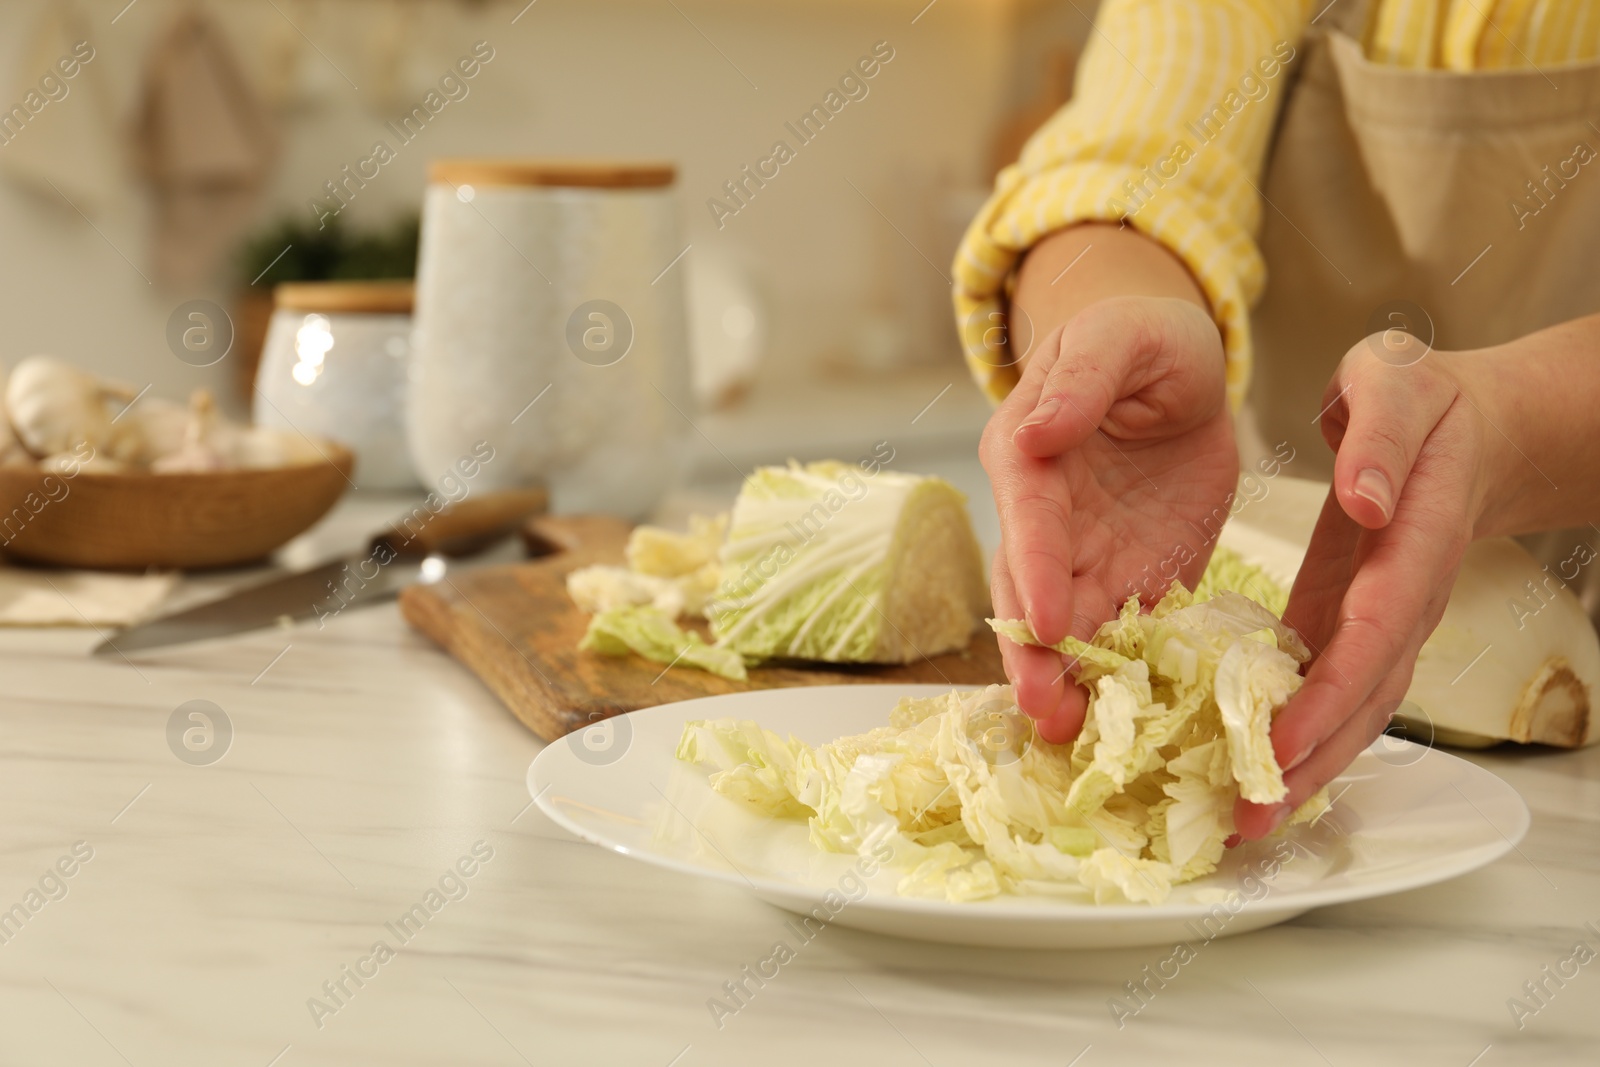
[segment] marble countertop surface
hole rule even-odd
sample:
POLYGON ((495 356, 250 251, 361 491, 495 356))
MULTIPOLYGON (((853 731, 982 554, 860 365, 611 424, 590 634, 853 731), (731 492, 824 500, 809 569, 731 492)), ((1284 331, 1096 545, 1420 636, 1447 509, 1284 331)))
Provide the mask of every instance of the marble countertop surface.
MULTIPOLYGON (((541 745, 471 676, 406 627, 392 604, 344 613, 332 621, 113 660, 89 659, 97 635, 81 630, 0 632, 0 1064, 305 1066, 310 1065, 845 1065, 1380 1064, 1439 1067, 1593 1063, 1600 1034, 1600 963, 1575 963, 1578 942, 1600 953, 1600 752, 1502 751, 1467 755, 1515 785, 1533 809, 1532 831, 1519 848, 1485 870, 1439 886, 1311 913, 1284 926, 1213 943, 1120 1026, 1110 1005, 1169 950, 1062 952, 994 951, 914 943, 829 927, 720 1028, 706 1004, 784 935, 786 915, 738 890, 633 862, 571 838, 531 807, 523 776, 541 745), (200 699, 223 709, 232 737, 192 753, 172 724, 177 708, 200 699), (400 931, 394 924, 421 902, 429 919, 400 931)), ((347 502, 295 551, 304 558, 356 545, 397 503, 347 502)))

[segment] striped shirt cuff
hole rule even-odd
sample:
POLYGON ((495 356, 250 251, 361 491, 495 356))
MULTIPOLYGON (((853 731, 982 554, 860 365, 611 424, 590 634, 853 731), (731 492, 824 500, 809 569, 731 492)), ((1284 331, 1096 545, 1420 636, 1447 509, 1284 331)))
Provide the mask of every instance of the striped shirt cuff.
POLYGON ((955 312, 965 358, 976 382, 994 404, 1001 402, 1018 380, 1017 357, 1006 343, 1010 282, 1023 253, 1049 234, 1077 223, 1123 221, 1162 244, 1185 263, 1205 294, 1221 332, 1227 360, 1227 388, 1230 405, 1237 411, 1248 385, 1250 364, 1249 306, 1263 286, 1265 273, 1260 254, 1249 234, 1233 219, 1185 184, 1154 186, 1148 168, 1099 160, 1059 165, 1041 173, 1024 174, 1015 166, 1001 173, 996 191, 967 229, 953 266, 955 312))

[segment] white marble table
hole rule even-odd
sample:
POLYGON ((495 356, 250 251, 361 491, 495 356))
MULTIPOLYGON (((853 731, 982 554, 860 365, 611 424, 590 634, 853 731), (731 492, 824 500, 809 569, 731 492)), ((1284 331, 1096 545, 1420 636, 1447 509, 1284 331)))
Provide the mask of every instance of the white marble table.
MULTIPOLYGON (((86 658, 95 636, 85 631, 0 632, 0 908, 39 903, 23 924, 0 925, 0 1064, 275 1065, 820 1064, 1406 1064, 1412 1067, 1594 1062, 1600 1031, 1600 961, 1580 969, 1519 1032, 1506 1002, 1570 955, 1588 920, 1600 925, 1600 753, 1510 752, 1471 756, 1515 784, 1534 809, 1533 831, 1518 851, 1471 877, 1395 897, 1316 912, 1288 925, 1212 944, 1120 1030, 1107 1003, 1166 950, 1041 953, 944 948, 829 928, 719 1031, 706 1002, 784 934, 784 915, 738 891, 631 862, 570 838, 530 807, 523 775, 541 745, 474 679, 406 628, 392 605, 343 614, 320 632, 312 625, 142 656, 135 665, 86 658), (197 698, 223 707, 236 731, 225 757, 206 767, 180 762, 165 737, 172 710, 197 698), (403 942, 390 927, 475 848, 493 856, 446 886, 454 897, 403 942), (371 953, 380 938, 399 951, 380 964, 371 953), (322 987, 343 979, 337 1002, 322 987), (359 987, 345 967, 368 971, 359 987)), ((346 505, 318 534, 323 550, 380 524, 384 504, 346 505)))

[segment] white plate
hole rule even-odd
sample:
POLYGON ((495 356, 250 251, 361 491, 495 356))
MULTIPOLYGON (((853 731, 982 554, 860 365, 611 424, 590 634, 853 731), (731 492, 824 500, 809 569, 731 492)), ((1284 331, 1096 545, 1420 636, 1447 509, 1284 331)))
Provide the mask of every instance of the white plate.
POLYGON ((899 697, 938 695, 948 686, 857 685, 755 691, 658 706, 597 724, 547 746, 528 768, 529 792, 551 819, 589 841, 659 866, 748 888, 761 899, 790 911, 814 915, 808 925, 795 920, 796 937, 818 928, 824 920, 867 931, 925 940, 996 947, 1095 948, 1205 941, 1282 922, 1317 907, 1355 901, 1433 884, 1477 869, 1511 850, 1529 828, 1529 811, 1517 792, 1491 773, 1461 759, 1399 740, 1381 737, 1332 788, 1338 800, 1329 818, 1274 840, 1231 849, 1217 873, 1179 887, 1162 906, 1085 904, 1045 897, 1006 897, 961 904, 897 896, 892 871, 860 880, 859 857, 820 852, 811 845, 803 821, 769 820, 710 790, 705 769, 676 761, 674 751, 687 721, 723 717, 747 719, 814 745, 883 725, 899 697))

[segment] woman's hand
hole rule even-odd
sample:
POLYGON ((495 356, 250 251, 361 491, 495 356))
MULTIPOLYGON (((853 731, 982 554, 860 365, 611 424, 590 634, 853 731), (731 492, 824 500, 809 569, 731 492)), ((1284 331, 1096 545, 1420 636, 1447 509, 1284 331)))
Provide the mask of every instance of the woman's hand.
POLYGON ((1271 738, 1290 793, 1278 806, 1238 802, 1234 819, 1243 838, 1256 839, 1273 831, 1291 811, 1344 770, 1385 728, 1407 692, 1418 652, 1441 618, 1464 553, 1482 518, 1491 477, 1484 435, 1493 433, 1482 410, 1490 405, 1487 354, 1433 352, 1411 335, 1393 330, 1364 340, 1348 352, 1324 395, 1323 436, 1337 454, 1334 480, 1289 600, 1285 620, 1303 636, 1315 655, 1303 686, 1274 721, 1271 738))
MULTIPOLYGON (((1133 592, 1152 603, 1175 577, 1192 587, 1204 569, 1237 483, 1238 459, 1224 388, 1224 357, 1217 327, 1203 310, 1178 298, 1113 297, 1090 304, 1037 347, 1015 389, 987 423, 980 454, 992 483, 1001 521, 1002 543, 992 567, 992 596, 997 617, 1026 619, 1037 637, 1051 644, 1070 634, 1087 640, 1133 592)), ((1001 638, 1001 651, 1020 707, 1038 721, 1039 734, 1054 743, 1071 739, 1082 726, 1087 697, 1071 680, 1064 657, 1048 649, 1020 646, 1001 638)))

